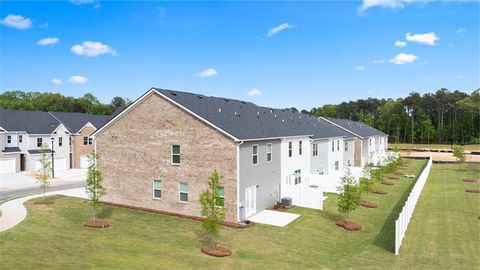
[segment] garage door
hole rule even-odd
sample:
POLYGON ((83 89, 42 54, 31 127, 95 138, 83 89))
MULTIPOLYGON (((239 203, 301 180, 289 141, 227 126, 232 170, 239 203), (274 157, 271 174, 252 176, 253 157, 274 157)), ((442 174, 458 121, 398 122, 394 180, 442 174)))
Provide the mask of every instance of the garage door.
MULTIPOLYGON (((55 163, 54 166, 55 171, 58 171, 67 170, 67 165, 66 158, 57 158, 59 159, 55 159, 55 163)), ((36 161, 35 162, 35 171, 39 172, 38 171, 42 168, 42 165, 40 161, 38 160, 36 161)))
POLYGON ((84 169, 88 168, 88 156, 84 155, 83 155, 81 156, 80 157, 80 168, 84 169))
POLYGON ((9 159, 4 159, 0 160, 0 174, 6 174, 15 173, 15 159, 13 158, 9 159))

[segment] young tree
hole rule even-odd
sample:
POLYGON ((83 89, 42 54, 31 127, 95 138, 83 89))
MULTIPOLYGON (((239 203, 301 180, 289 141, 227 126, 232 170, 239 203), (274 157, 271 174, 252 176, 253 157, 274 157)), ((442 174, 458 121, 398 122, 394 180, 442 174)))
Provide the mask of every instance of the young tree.
POLYGON ((97 168, 96 163, 99 157, 96 153, 92 152, 88 157, 89 166, 88 167, 86 187, 86 192, 89 198, 89 202, 91 203, 93 212, 93 221, 96 221, 96 209, 98 204, 101 197, 106 194, 105 188, 103 186, 103 181, 101 173, 97 168))
POLYGON ((47 153, 47 148, 43 145, 42 144, 40 151, 41 154, 40 159, 41 168, 39 169, 35 175, 35 177, 37 181, 37 183, 40 183, 40 186, 43 190, 43 195, 45 198, 46 189, 49 187, 50 183, 50 179, 52 172, 52 164, 49 156, 47 153))
POLYGON ((220 197, 220 192, 223 188, 220 184, 220 182, 223 177, 216 170, 210 175, 208 183, 208 188, 200 194, 200 202, 202 206, 202 210, 201 213, 205 220, 202 222, 202 226, 205 230, 208 236, 209 242, 211 248, 216 249, 217 245, 217 241, 219 236, 220 230, 220 222, 224 220, 226 213, 226 208, 223 207, 223 198, 220 197))
POLYGON ((457 162, 461 162, 462 163, 464 162, 466 158, 465 159, 464 149, 462 147, 458 146, 454 146, 453 149, 453 156, 456 158, 457 162))
POLYGON ((350 169, 347 169, 345 175, 341 179, 341 185, 338 189, 339 193, 337 206, 340 213, 345 215, 345 220, 348 221, 350 213, 356 209, 359 205, 360 201, 361 191, 351 173, 350 169))

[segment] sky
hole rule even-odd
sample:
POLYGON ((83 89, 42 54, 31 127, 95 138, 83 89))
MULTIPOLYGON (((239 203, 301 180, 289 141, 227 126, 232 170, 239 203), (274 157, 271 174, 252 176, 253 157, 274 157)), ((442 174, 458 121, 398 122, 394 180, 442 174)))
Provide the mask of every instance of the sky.
POLYGON ((116 95, 134 100, 152 87, 156 87, 250 101, 262 106, 282 108, 292 106, 302 109, 370 97, 383 98, 396 98, 405 96, 414 91, 421 93, 431 92, 441 88, 470 92, 480 87, 480 49, 479 45, 480 1, 377 0, 297 2, 233 2, 165 2, 147 1, 143 2, 75 0, 61 1, 0 2, 0 93, 12 90, 56 92, 77 98, 90 91, 103 102, 108 102, 116 95))

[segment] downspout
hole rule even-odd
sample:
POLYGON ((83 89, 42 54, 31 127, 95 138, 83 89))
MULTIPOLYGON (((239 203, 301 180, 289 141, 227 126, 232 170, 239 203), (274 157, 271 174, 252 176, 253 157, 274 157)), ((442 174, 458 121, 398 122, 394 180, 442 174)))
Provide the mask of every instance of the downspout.
POLYGON ((236 207, 237 217, 237 222, 239 223, 241 222, 240 217, 240 145, 243 144, 243 141, 238 141, 237 144, 237 151, 236 155, 237 161, 237 189, 236 187, 237 193, 237 203, 236 207))

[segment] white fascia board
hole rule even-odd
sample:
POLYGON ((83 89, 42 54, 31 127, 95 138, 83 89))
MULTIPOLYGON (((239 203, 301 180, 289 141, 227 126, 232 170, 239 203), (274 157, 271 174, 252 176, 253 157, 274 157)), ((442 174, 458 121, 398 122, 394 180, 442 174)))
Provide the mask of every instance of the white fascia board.
POLYGON ((274 140, 279 139, 277 140, 286 139, 291 139, 298 138, 309 137, 314 136, 311 134, 306 134, 308 135, 303 135, 287 136, 275 137, 261 138, 247 139, 241 140, 245 142, 257 141, 272 140, 274 140))
POLYGON ((91 127, 95 129, 96 131, 97 129, 91 122, 87 122, 86 124, 75 133, 73 134, 80 134, 83 129, 87 127, 91 127))

